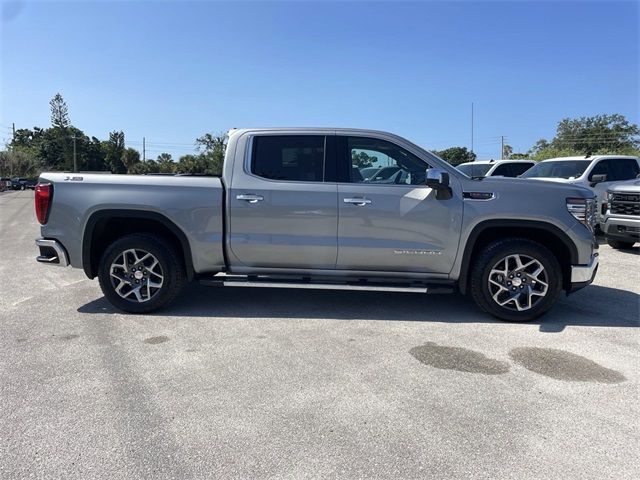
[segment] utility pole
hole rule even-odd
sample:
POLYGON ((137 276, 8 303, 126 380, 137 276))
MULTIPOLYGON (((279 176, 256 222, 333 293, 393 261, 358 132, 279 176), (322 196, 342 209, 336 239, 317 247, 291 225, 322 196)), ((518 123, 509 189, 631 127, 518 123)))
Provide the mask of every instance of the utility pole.
POLYGON ((143 139, 143 162, 146 161, 146 140, 144 136, 143 139))
POLYGON ((472 101, 471 106, 471 151, 473 154, 474 146, 474 104, 472 101))
POLYGON ((500 158, 503 159, 504 159, 504 136, 501 136, 501 154, 500 158))
MULTIPOLYGON (((12 152, 15 151, 15 122, 12 122, 12 149, 11 147, 12 152)), ((10 159, 10 177, 13 177, 13 156, 11 156, 10 159)))
POLYGON ((78 171, 77 168, 76 146, 76 136, 74 132, 72 139, 73 137, 73 165, 74 163, 73 169, 74 173, 78 171))

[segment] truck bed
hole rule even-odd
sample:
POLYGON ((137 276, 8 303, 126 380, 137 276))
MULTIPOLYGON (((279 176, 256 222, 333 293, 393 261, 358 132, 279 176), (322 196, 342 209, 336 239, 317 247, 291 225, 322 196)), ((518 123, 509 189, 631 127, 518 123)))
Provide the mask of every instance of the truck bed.
MULTIPOLYGON (((41 175, 40 182, 50 182, 53 186, 54 197, 47 224, 42 226, 42 237, 59 240, 66 247, 70 264, 75 267, 82 268, 83 237, 86 243, 85 229, 99 217, 109 214, 118 214, 118 210, 141 211, 148 215, 165 218, 183 232, 189 245, 192 257, 194 273, 218 271, 224 269, 223 238, 223 209, 224 189, 220 178, 214 177, 130 175, 68 173, 54 173, 48 172, 41 175)), ((125 219, 127 213, 122 212, 125 219)))

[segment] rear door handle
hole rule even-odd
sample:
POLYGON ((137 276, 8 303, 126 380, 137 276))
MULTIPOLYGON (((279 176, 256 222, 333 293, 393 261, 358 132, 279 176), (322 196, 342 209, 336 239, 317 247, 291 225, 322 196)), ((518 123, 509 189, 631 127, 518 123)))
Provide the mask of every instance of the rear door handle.
POLYGON ((349 197, 343 199, 344 203, 353 204, 359 206, 364 206, 372 203, 373 202, 369 199, 365 198, 357 198, 359 197, 353 198, 349 198, 349 197))
POLYGON ((254 204, 265 199, 261 195, 249 194, 238 194, 236 197, 237 200, 246 201, 246 202, 254 204))

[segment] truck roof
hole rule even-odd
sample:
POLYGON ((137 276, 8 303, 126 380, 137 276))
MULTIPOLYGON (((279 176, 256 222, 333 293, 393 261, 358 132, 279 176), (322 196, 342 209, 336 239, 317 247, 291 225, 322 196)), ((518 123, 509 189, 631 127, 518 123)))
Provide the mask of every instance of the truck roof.
POLYGON ((498 165, 503 163, 512 162, 536 162, 532 159, 500 159, 496 160, 477 160, 470 162, 466 162, 459 165, 480 165, 485 164, 498 165))
POLYGON ((543 161, 568 161, 585 160, 590 161, 609 158, 616 159, 620 158, 621 159, 633 159, 637 160, 639 158, 635 156, 623 155, 618 155, 609 154, 605 155, 580 156, 559 157, 542 160, 543 161))
POLYGON ((390 132, 371 129, 350 128, 342 127, 258 127, 254 128, 233 128, 228 131, 229 135, 247 132, 249 131, 254 132, 291 132, 289 131, 316 133, 331 131, 338 133, 371 133, 398 136, 390 132))

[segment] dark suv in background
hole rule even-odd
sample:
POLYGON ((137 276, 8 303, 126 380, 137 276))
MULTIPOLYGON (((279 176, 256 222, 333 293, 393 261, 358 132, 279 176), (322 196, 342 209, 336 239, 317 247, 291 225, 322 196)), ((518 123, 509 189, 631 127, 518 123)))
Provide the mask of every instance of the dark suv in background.
POLYGON ((16 190, 35 189, 36 181, 32 179, 29 179, 16 177, 16 178, 11 179, 11 189, 16 190))

